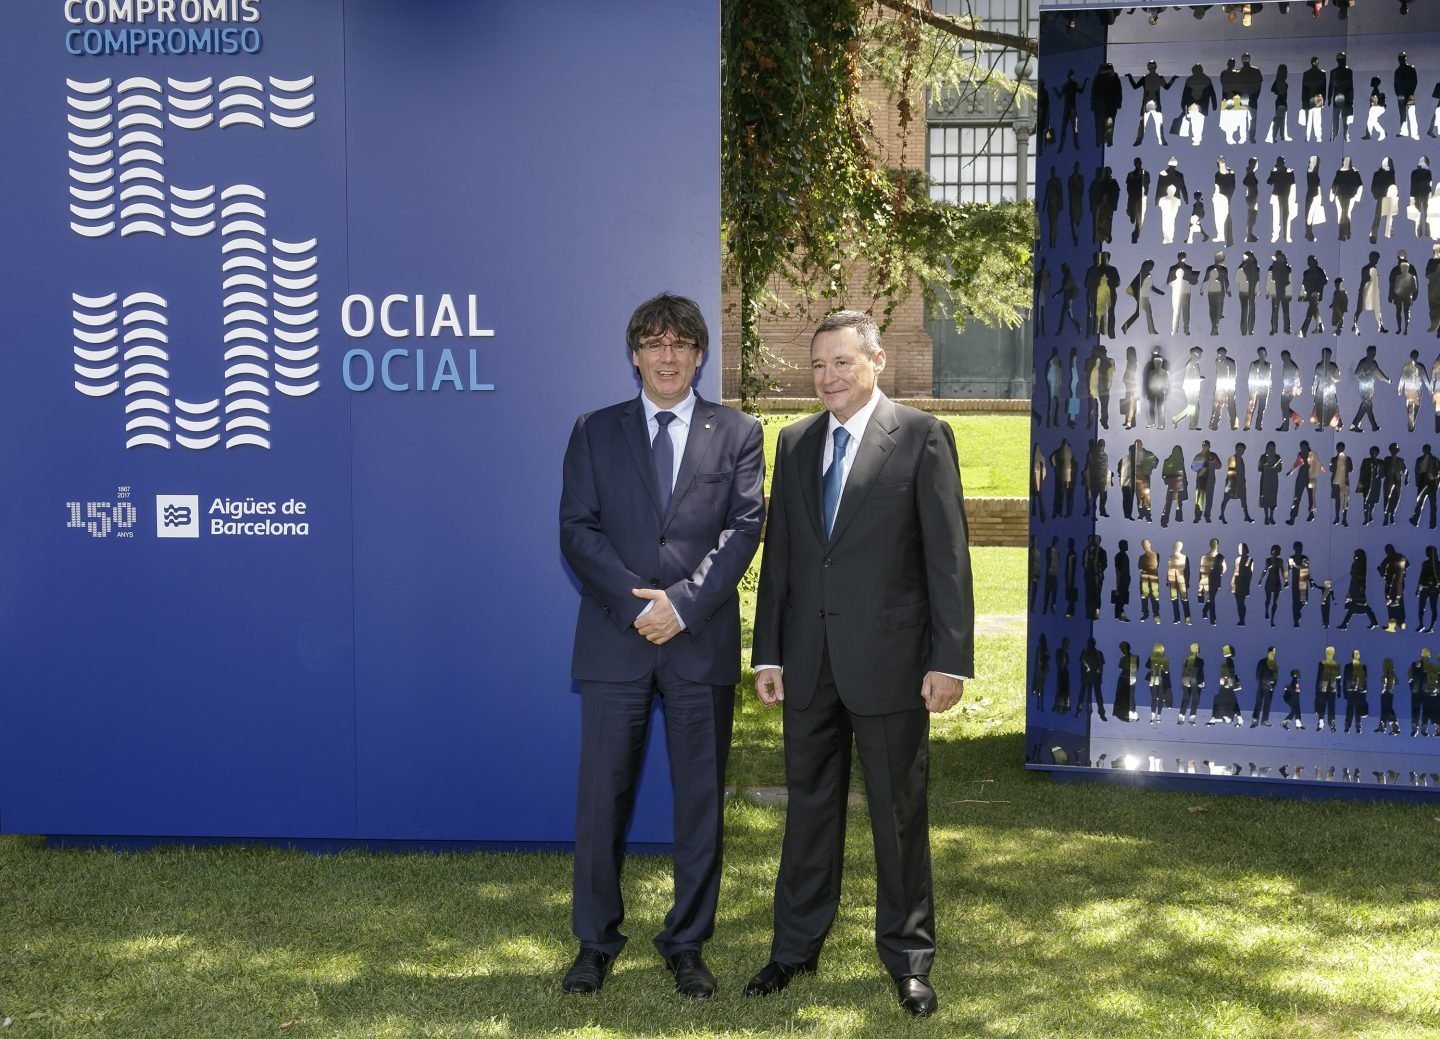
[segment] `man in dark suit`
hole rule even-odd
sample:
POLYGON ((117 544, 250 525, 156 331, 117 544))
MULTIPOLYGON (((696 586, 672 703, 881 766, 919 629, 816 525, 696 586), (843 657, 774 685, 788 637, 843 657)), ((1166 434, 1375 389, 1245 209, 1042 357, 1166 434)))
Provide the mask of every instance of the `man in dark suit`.
POLYGON ((933 1013, 937 1001, 928 980, 935 949, 927 804, 929 715, 957 704, 973 668, 973 598, 962 490, 953 435, 946 423, 891 401, 875 386, 886 360, 875 323, 863 313, 843 311, 826 318, 811 340, 812 373, 825 411, 782 430, 776 455, 752 649, 758 698, 767 706, 782 701, 789 812, 776 888, 771 961, 748 982, 746 995, 767 995, 783 989, 795 975, 812 971, 838 909, 852 742, 858 746, 870 811, 877 866, 876 945, 905 1009, 919 1017, 933 1013))
POLYGON ((705 322, 693 301, 666 294, 642 304, 632 317, 625 337, 643 388, 638 398, 579 417, 565 454, 560 519, 562 553, 579 582, 581 594, 571 673, 580 682, 582 719, 572 921, 581 949, 561 985, 567 993, 598 992, 623 945, 620 870, 653 699, 659 695, 664 712, 674 794, 674 903, 655 942, 681 993, 698 999, 714 995, 715 981, 700 952, 712 934, 720 878, 724 782, 739 665, 738 585, 757 548, 764 512, 762 431, 756 419, 699 398, 690 388, 709 342, 705 322))

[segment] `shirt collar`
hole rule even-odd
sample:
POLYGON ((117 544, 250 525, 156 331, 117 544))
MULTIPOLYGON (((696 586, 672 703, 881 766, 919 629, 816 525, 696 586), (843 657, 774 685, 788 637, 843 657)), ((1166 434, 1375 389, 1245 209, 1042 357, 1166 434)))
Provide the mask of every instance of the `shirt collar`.
POLYGON ((657 414, 662 410, 667 410, 675 415, 677 421, 688 426, 698 398, 692 389, 686 398, 671 408, 663 409, 654 404, 642 390, 640 397, 647 423, 653 423, 657 414))
POLYGON ((835 429, 843 425, 852 438, 857 444, 862 438, 872 416, 883 394, 877 386, 872 391, 870 399, 847 422, 841 423, 832 413, 828 420, 827 435, 832 438, 835 429))

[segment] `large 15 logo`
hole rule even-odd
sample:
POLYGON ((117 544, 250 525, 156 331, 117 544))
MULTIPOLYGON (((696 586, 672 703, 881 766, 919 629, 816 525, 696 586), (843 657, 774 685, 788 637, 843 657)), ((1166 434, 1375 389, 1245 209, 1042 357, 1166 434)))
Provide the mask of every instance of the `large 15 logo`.
POLYGON ((165 171, 165 134, 172 128, 190 132, 241 125, 298 130, 314 122, 314 76, 292 81, 270 78, 267 87, 254 78, 234 75, 215 85, 212 79, 158 82, 144 77, 88 82, 67 81, 71 230, 84 238, 142 234, 202 237, 218 233, 223 299, 224 387, 218 396, 201 402, 178 399, 169 388, 171 347, 166 297, 157 291, 72 293, 76 390, 89 397, 123 397, 127 447, 270 447, 271 391, 287 397, 306 397, 318 388, 318 240, 284 241, 267 235, 264 191, 254 185, 180 187, 169 183, 165 171))

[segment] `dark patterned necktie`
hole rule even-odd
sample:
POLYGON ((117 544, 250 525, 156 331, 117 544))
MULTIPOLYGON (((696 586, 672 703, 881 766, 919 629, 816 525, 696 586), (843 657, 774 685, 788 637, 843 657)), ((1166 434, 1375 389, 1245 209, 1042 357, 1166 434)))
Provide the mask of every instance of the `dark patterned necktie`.
POLYGON ((676 417, 672 412, 662 411, 656 414, 655 419, 659 427, 652 443, 652 449, 662 516, 668 509, 672 495, 674 453, 672 440, 667 427, 676 417))

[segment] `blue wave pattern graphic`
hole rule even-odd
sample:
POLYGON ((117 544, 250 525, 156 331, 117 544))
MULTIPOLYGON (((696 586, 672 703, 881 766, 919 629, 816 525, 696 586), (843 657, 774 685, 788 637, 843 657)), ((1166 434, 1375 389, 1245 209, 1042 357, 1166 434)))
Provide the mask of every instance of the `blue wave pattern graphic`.
POLYGON ((314 76, 292 81, 269 77, 269 89, 254 77, 236 76, 220 81, 167 79, 164 86, 146 77, 88 82, 67 80, 71 230, 84 238, 149 234, 199 238, 218 233, 221 244, 225 378, 222 396, 199 402, 176 399, 170 389, 167 299, 156 293, 72 295, 76 390, 89 397, 124 396, 126 446, 204 449, 216 446, 270 448, 271 393, 299 398, 318 390, 318 240, 291 242, 268 236, 264 190, 254 185, 180 187, 167 182, 164 133, 244 126, 297 130, 314 123, 314 76))

